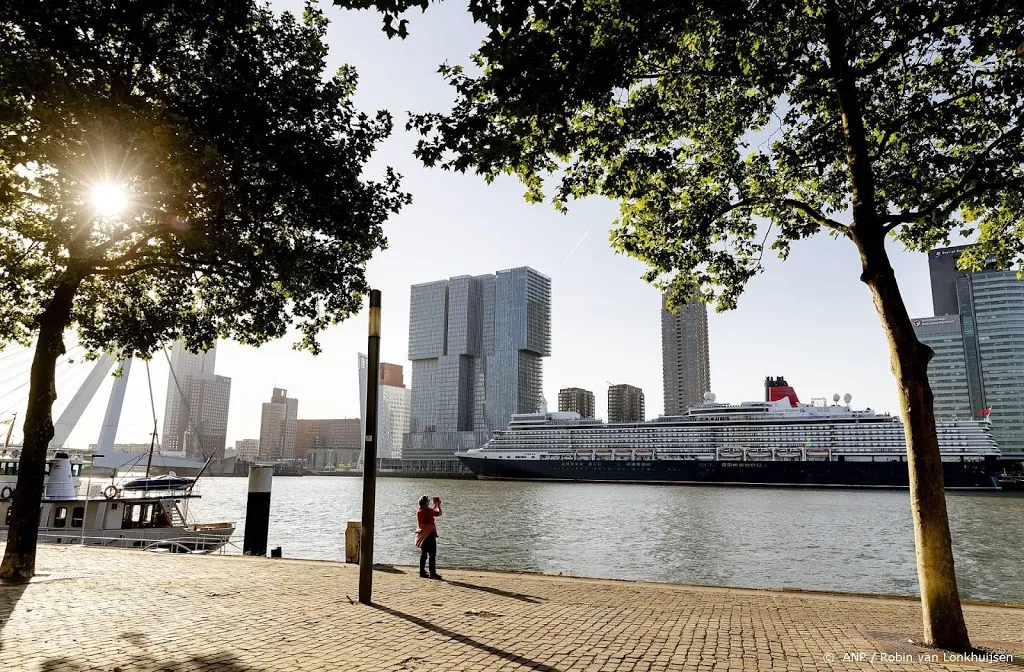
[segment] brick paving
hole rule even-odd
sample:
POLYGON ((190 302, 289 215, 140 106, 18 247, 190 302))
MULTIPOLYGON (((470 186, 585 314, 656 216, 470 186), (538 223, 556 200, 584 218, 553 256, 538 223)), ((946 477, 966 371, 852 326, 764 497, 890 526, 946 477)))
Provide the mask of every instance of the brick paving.
POLYGON ((182 556, 129 551, 43 546, 38 560, 42 576, 27 586, 0 586, 0 658, 4 670, 79 672, 298 670, 444 671, 449 670, 683 670, 688 672, 775 670, 1024 670, 1024 608, 977 605, 965 607, 974 645, 1015 657, 1008 663, 942 661, 943 654, 911 643, 920 637, 920 610, 915 601, 825 594, 711 588, 445 569, 443 583, 418 578, 415 568, 388 567, 374 573, 374 607, 356 603, 358 568, 338 563, 225 556, 182 556))

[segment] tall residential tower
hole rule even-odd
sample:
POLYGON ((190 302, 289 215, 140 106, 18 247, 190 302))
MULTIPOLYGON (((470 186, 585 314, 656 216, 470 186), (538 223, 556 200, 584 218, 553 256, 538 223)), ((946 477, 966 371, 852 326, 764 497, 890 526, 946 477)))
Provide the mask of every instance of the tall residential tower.
POLYGON ((666 293, 662 297, 661 321, 662 325, 663 375, 665 415, 679 415, 685 413, 688 407, 702 403, 704 393, 710 390, 709 337, 706 304, 693 299, 673 313, 668 308, 666 293))
POLYGON ((481 276, 461 276, 411 287, 409 357, 412 362, 412 414, 409 438, 403 450, 403 459, 454 460, 453 452, 481 446, 494 430, 505 429, 514 413, 537 411, 542 399, 542 358, 550 355, 551 279, 531 268, 521 267, 481 276))

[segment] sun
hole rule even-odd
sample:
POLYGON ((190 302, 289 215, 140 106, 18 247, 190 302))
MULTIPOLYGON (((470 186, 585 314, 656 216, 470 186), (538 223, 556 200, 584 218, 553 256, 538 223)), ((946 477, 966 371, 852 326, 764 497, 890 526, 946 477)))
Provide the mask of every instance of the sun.
POLYGON ((128 196, 123 186, 109 181, 104 181, 93 184, 90 191, 90 200, 97 213, 104 217, 115 217, 122 213, 128 206, 128 196))

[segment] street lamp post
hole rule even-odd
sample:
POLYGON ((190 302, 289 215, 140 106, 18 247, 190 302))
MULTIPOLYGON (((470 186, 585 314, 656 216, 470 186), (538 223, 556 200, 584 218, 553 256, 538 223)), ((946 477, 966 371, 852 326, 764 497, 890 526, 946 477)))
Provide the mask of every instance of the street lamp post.
POLYGON ((360 535, 359 580, 358 595, 359 603, 370 604, 372 591, 373 538, 375 506, 375 487, 377 459, 376 443, 377 439, 378 407, 377 403, 380 360, 381 294, 380 290, 371 290, 369 304, 369 328, 368 347, 366 417, 364 443, 362 515, 360 535))
POLYGON ((80 546, 84 544, 84 539, 87 521, 89 500, 90 495, 91 479, 92 472, 94 468, 95 459, 104 457, 104 454, 94 454, 90 456, 89 475, 88 473, 87 480, 83 516, 81 525, 80 546))

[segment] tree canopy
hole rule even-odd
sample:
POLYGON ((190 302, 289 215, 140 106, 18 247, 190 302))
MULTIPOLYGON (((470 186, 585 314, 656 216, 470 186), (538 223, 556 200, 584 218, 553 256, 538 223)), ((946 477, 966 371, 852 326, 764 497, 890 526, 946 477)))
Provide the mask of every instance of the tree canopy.
MULTIPOLYGON (((668 3, 652 1, 471 2, 474 18, 491 29, 469 68, 443 65, 440 72, 458 93, 452 111, 415 114, 409 125, 424 134, 416 153, 428 165, 479 173, 489 179, 508 173, 523 179, 529 199, 542 200, 548 176, 554 175, 553 202, 563 208, 570 199, 602 194, 623 204, 613 237, 615 247, 649 264, 648 280, 677 272, 676 290, 694 285, 722 308, 733 307, 746 281, 759 271, 765 233, 758 217, 773 225, 766 241, 784 258, 792 242, 823 230, 847 236, 856 202, 870 201, 881 227, 912 249, 923 250, 948 239, 950 233, 975 234, 982 245, 972 258, 976 263, 992 252, 1004 266, 1018 260, 1024 250, 1024 148, 1022 141, 1024 62, 1015 52, 1024 39, 1024 8, 1018 2, 966 3, 944 0, 863 2, 808 0, 778 2, 668 3), (869 180, 851 188, 848 141, 843 124, 862 124, 869 180), (859 103, 859 120, 843 115, 834 81, 840 69, 851 78, 859 103), (829 43, 829 31, 843 38, 839 49, 829 43)), ((366 2, 393 16, 426 2, 366 2)))
POLYGON ((325 17, 310 3, 303 17, 275 13, 257 2, 218 3, 170 0, 35 2, 0 0, 0 340, 29 342, 61 282, 77 281, 71 322, 89 351, 145 354, 178 337, 195 350, 210 346, 219 334, 253 345, 282 335, 295 322, 303 334, 301 346, 317 349, 316 332, 358 311, 367 288, 363 268, 373 252, 387 245, 380 226, 408 200, 390 168, 380 181, 364 180, 360 173, 375 147, 393 128, 389 113, 363 114, 351 102, 358 77, 351 66, 326 75, 325 17), (110 212, 111 200, 126 199, 122 212, 110 212))

